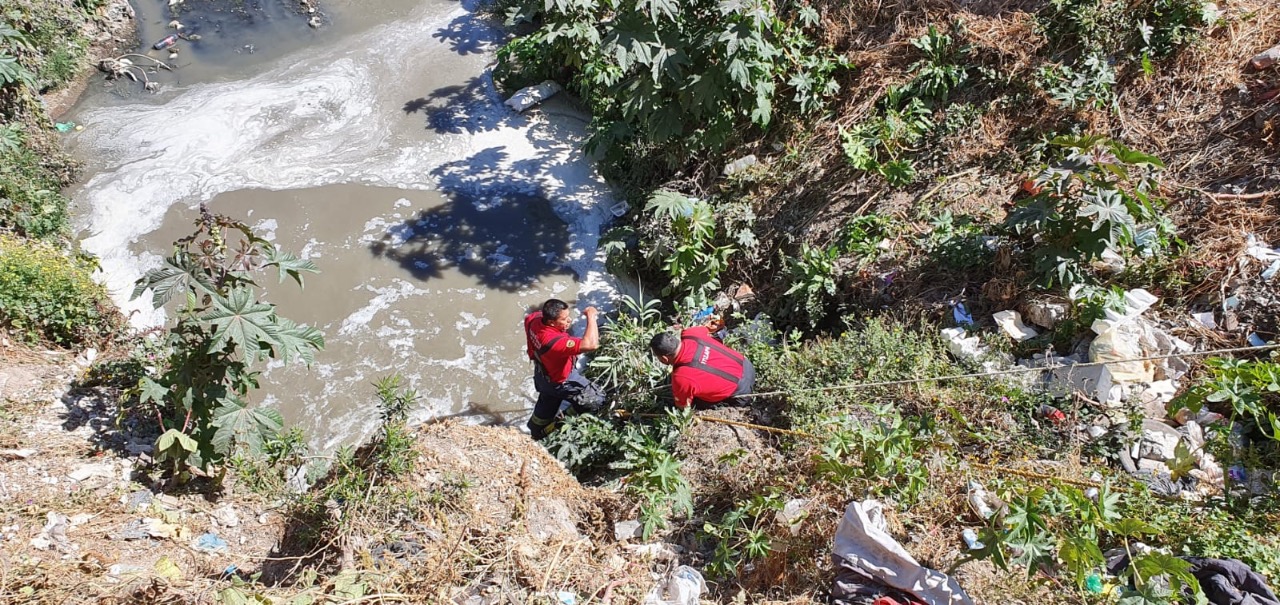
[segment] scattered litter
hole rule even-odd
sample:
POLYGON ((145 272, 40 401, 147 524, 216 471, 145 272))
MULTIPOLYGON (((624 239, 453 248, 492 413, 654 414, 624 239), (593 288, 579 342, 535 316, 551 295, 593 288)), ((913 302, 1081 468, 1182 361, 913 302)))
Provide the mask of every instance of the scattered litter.
POLYGON ((1246 254, 1265 263, 1269 263, 1280 260, 1280 250, 1270 248, 1269 246, 1259 242, 1254 234, 1246 234, 1246 254))
POLYGON ((785 504, 782 510, 776 513, 776 518, 777 522, 787 527, 792 536, 798 536, 803 520, 807 517, 808 511, 804 509, 808 501, 804 499, 792 499, 785 504))
POLYGON ((1217 329, 1218 325, 1213 312, 1202 312, 1200 313, 1195 313, 1191 314, 1191 317, 1203 326, 1209 329, 1217 329))
POLYGON ((1280 260, 1277 260, 1267 269, 1262 272, 1261 277, 1266 281, 1270 282, 1280 270, 1280 260))
POLYGON ((67 474, 67 477, 77 482, 81 482, 92 477, 100 477, 113 478, 115 475, 115 469, 113 465, 108 463, 100 464, 88 464, 79 467, 67 474))
POLYGON ((990 518, 994 515, 996 510, 991 504, 989 495, 981 484, 975 480, 970 480, 967 485, 968 491, 968 500, 971 506, 981 519, 985 520, 990 518))
POLYGON ((615 523, 615 539, 621 541, 642 536, 642 524, 637 520, 628 520, 615 523))
POLYGON ((705 583, 701 573, 685 564, 676 568, 658 582, 651 590, 643 601, 644 605, 697 605, 705 588, 705 583))
POLYGON ((0 450, 0 457, 8 459, 25 459, 29 458, 37 453, 37 451, 33 449, 6 449, 4 450, 0 450))
POLYGON ((47 521, 39 535, 30 541, 30 545, 38 550, 47 550, 52 547, 59 552, 66 554, 73 552, 76 548, 69 540, 66 535, 70 524, 68 517, 62 514, 51 511, 47 513, 47 521))
POLYGON ((928 605, 972 605, 972 600, 955 580, 938 571, 923 567, 887 532, 882 504, 875 500, 849 503, 834 538, 834 556, 837 572, 831 592, 832 602, 841 605, 861 601, 866 597, 876 598, 888 592, 885 588, 909 592, 914 598, 928 605))
POLYGON ((162 556, 156 562, 153 568, 154 573, 158 576, 173 581, 181 580, 182 574, 180 568, 167 556, 162 556))
POLYGON ((113 540, 120 541, 126 541, 143 540, 149 538, 150 534, 147 529, 147 523, 143 520, 140 519, 129 522, 116 531, 109 533, 108 537, 113 540))
POLYGON ((181 538, 187 534, 187 528, 176 524, 168 523, 160 519, 152 518, 145 518, 143 520, 147 534, 151 537, 159 539, 168 539, 181 538))
POLYGON ((963 302, 957 302, 952 305, 953 318, 958 326, 971 326, 974 322, 972 315, 963 302))
POLYGON ((1108 431, 1101 426, 1095 425, 1087 427, 1086 431, 1087 435, 1092 439, 1098 439, 1106 435, 1108 431))
POLYGON ((1264 70, 1280 61, 1280 44, 1254 56, 1250 61, 1250 66, 1255 70, 1264 70))
POLYGON ((530 108, 535 106, 558 93, 562 90, 561 86, 554 81, 548 80, 539 84, 523 88, 518 91, 506 100, 505 104, 518 113, 522 113, 530 108))
POLYGON ((978 538, 977 533, 972 529, 966 528, 962 533, 962 538, 969 550, 981 550, 986 546, 978 538))
POLYGON ((206 552, 219 552, 228 549, 228 543, 220 537, 211 533, 205 533, 196 538, 191 545, 194 549, 206 552))
POLYGON ((178 36, 175 34, 171 34, 154 43, 152 47, 155 50, 163 50, 173 46, 178 40, 178 36))
POLYGON ((1085 587, 1088 592, 1092 594, 1102 594, 1103 590, 1103 586, 1101 578, 1097 573, 1091 573, 1086 578, 1085 587))
POLYGON ((1009 336, 1019 342, 1038 336, 1038 331, 1024 324, 1021 318, 1021 314, 1013 310, 1006 310, 994 314, 993 318, 999 327, 1009 336))
POLYGON ((635 545, 626 545, 625 549, 638 557, 647 558, 658 560, 675 560, 676 554, 668 544, 660 543, 655 543, 635 545))
POLYGON ((55 129, 60 133, 66 133, 72 131, 76 126, 75 122, 70 122, 55 123, 55 129))
POLYGON ((169 29, 181 30, 185 27, 182 23, 177 20, 171 20, 168 25, 169 29))
POLYGON ((1260 337, 1257 333, 1250 333, 1247 338, 1248 342, 1251 346, 1258 347, 1266 345, 1266 341, 1260 337))
POLYGON ((1053 425, 1061 425, 1066 421, 1066 417, 1063 411, 1056 407, 1046 404, 1042 404, 1038 409, 1039 416, 1050 421, 1053 425))
POLYGON ((734 161, 726 165, 723 170, 723 175, 727 177, 743 171, 757 164, 757 159, 754 154, 750 154, 734 161))
POLYGON ((213 510, 210 514, 211 518, 219 525, 227 528, 239 526, 240 522, 239 516, 235 508, 228 504, 213 510))
POLYGON ((1028 304, 1027 309, 1027 321, 1043 328, 1052 330, 1067 314, 1067 307, 1065 304, 1052 302, 1044 300, 1037 300, 1028 304))
POLYGON ((108 575, 117 578, 125 575, 129 575, 141 573, 145 571, 145 568, 136 565, 120 564, 113 564, 108 569, 108 575))
POLYGON ((610 212, 616 217, 621 217, 625 215, 630 208, 627 202, 623 201, 617 203, 610 207, 610 212))
POLYGON ((560 591, 556 593, 557 602, 563 605, 576 605, 577 601, 577 596, 575 593, 564 591, 560 591))

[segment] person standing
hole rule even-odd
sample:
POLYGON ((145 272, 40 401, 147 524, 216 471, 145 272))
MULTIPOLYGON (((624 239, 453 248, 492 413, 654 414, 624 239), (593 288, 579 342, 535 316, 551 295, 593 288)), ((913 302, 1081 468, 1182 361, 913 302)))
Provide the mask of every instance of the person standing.
POLYGON ((587 326, 582 337, 578 339, 569 333, 572 321, 568 303, 557 299, 548 299, 541 307, 526 316, 524 322, 528 358, 534 362, 534 383, 538 398, 527 425, 531 436, 537 441, 554 431, 563 401, 570 401, 572 414, 598 410, 604 402, 604 392, 575 369, 578 355, 596 350, 599 346, 598 313, 596 307, 587 307, 584 311, 587 326))
POLYGON ((746 357, 715 339, 705 325, 682 330, 679 335, 669 331, 656 334, 650 342, 651 350, 658 360, 673 367, 671 379, 672 389, 676 407, 685 408, 692 405, 702 409, 724 402, 733 403, 741 402, 737 397, 751 393, 754 387, 755 373, 754 367, 746 357))

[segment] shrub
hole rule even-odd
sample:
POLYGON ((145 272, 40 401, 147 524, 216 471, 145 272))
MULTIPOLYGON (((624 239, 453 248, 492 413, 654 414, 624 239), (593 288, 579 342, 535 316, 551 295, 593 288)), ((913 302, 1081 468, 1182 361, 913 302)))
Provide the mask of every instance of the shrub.
POLYGON ((97 264, 88 257, 69 255, 50 243, 22 239, 9 235, 0 235, 0 318, 19 338, 32 343, 43 340, 64 346, 70 346, 96 342, 112 335, 122 327, 122 319, 110 302, 106 290, 90 277, 97 264))
MULTIPOLYGON (((930 332, 913 330, 891 320, 871 319, 864 323, 851 326, 837 338, 813 340, 779 353, 777 358, 758 363, 758 391, 788 390, 789 415, 792 425, 801 430, 808 430, 820 425, 825 417, 853 413, 870 403, 885 402, 902 403, 901 395, 910 394, 906 390, 883 387, 848 390, 814 391, 812 387, 895 380, 961 373, 961 368, 951 363, 943 343, 930 332)), ((948 387, 961 385, 953 381, 948 387)))
MULTIPOLYGON (((249 406, 248 395, 258 384, 259 373, 252 365, 268 358, 311 363, 315 352, 323 347, 323 336, 317 329, 277 316, 274 305, 259 300, 260 287, 253 276, 274 267, 281 282, 291 276, 301 288, 303 272, 318 272, 315 266, 254 235, 246 225, 211 213, 202 207, 195 234, 180 240, 162 266, 147 272, 135 285, 134 299, 151 290, 153 306, 160 308, 176 296, 182 303, 174 312, 174 324, 164 337, 167 357, 154 374, 139 381, 140 402, 153 404, 165 430, 156 443, 156 462, 169 463, 169 470, 182 478, 190 467, 208 468, 233 455, 258 456, 265 443, 277 436, 283 422, 277 410, 249 406)), ((383 418, 389 427, 397 425, 386 414, 400 414, 408 404, 395 399, 383 418)), ((379 393, 385 396, 398 390, 399 383, 379 383, 379 393)))
POLYGON ((1021 201, 1005 220, 1005 228, 1020 238, 1031 252, 1035 270, 1043 277, 1045 287, 1088 283, 1093 277, 1089 264, 1110 253, 1121 257, 1134 254, 1153 255, 1165 250, 1172 242, 1172 225, 1160 212, 1164 201, 1156 196, 1156 173, 1164 167, 1158 158, 1134 151, 1116 142, 1099 137, 1059 137, 1052 142, 1065 154, 1060 162, 1044 168, 1034 180, 1034 194, 1021 201))
POLYGON ((777 97, 789 97, 791 107, 801 113, 812 113, 839 89, 832 75, 845 64, 836 55, 818 46, 813 37, 821 19, 814 7, 749 0, 730 1, 698 0, 683 2, 636 0, 526 0, 508 14, 509 22, 538 23, 537 30, 506 45, 498 54, 497 77, 515 85, 551 78, 563 81, 592 107, 593 120, 589 148, 609 149, 634 141, 674 145, 687 151, 720 150, 746 125, 769 126, 774 120, 777 97))

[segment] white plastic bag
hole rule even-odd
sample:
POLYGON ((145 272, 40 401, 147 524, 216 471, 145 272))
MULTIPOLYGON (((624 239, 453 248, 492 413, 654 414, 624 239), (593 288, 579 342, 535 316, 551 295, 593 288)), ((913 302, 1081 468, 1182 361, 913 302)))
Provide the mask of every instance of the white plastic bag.
POLYGON ((705 583, 701 574, 690 566, 681 566, 674 569, 654 586, 645 598, 644 605, 697 605, 700 600, 700 596, 705 589, 705 583))
POLYGON ((550 79, 539 84, 521 89, 511 96, 505 103, 509 107, 517 112, 521 113, 553 96, 562 90, 559 84, 550 79))

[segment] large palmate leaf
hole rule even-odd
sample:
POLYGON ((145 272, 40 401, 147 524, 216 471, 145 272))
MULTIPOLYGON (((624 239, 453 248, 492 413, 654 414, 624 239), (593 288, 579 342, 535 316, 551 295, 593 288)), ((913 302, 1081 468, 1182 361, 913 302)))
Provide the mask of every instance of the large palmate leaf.
POLYGON ((242 403, 232 400, 225 400, 222 406, 215 410, 213 425, 215 429, 211 443, 217 453, 221 455, 229 455, 239 448, 243 448, 254 454, 260 453, 264 442, 277 435, 283 426, 283 420, 278 411, 268 408, 250 408, 242 403))
POLYGON ((232 289, 226 297, 216 294, 212 295, 212 307, 200 319, 213 325, 214 330, 209 349, 210 354, 220 351, 231 345, 242 351, 246 358, 257 359, 270 350, 271 345, 278 343, 276 336, 280 329, 273 305, 257 301, 252 290, 246 287, 232 289))
POLYGON ((273 245, 265 245, 263 249, 263 255, 266 261, 263 266, 274 267, 278 270, 278 283, 282 283, 287 276, 293 278, 299 286, 303 286, 302 273, 318 273, 319 269, 310 260, 302 259, 291 253, 284 251, 273 245))
POLYGON ((165 259, 161 267, 149 270, 135 283, 135 287, 131 295, 131 300, 139 298, 148 288, 153 292, 152 304, 154 308, 160 309, 176 294, 191 289, 200 294, 212 294, 216 289, 208 273, 191 260, 190 254, 180 251, 165 259))
POLYGON ((314 352, 324 348, 324 341, 323 334, 317 329, 310 326, 297 324, 291 320, 283 318, 277 318, 276 346, 275 352, 286 364, 296 359, 301 360, 309 366, 314 362, 314 352))
POLYGON ((695 201, 681 194, 665 190, 659 190, 652 195, 646 205, 645 210, 658 216, 664 216, 673 220, 679 217, 692 215, 695 201))
POLYGON ((1083 197, 1084 202, 1078 211, 1078 216, 1092 219, 1091 231, 1105 233, 1108 246, 1116 247, 1132 241, 1135 223, 1121 194, 1113 189, 1101 189, 1086 193, 1083 197))

